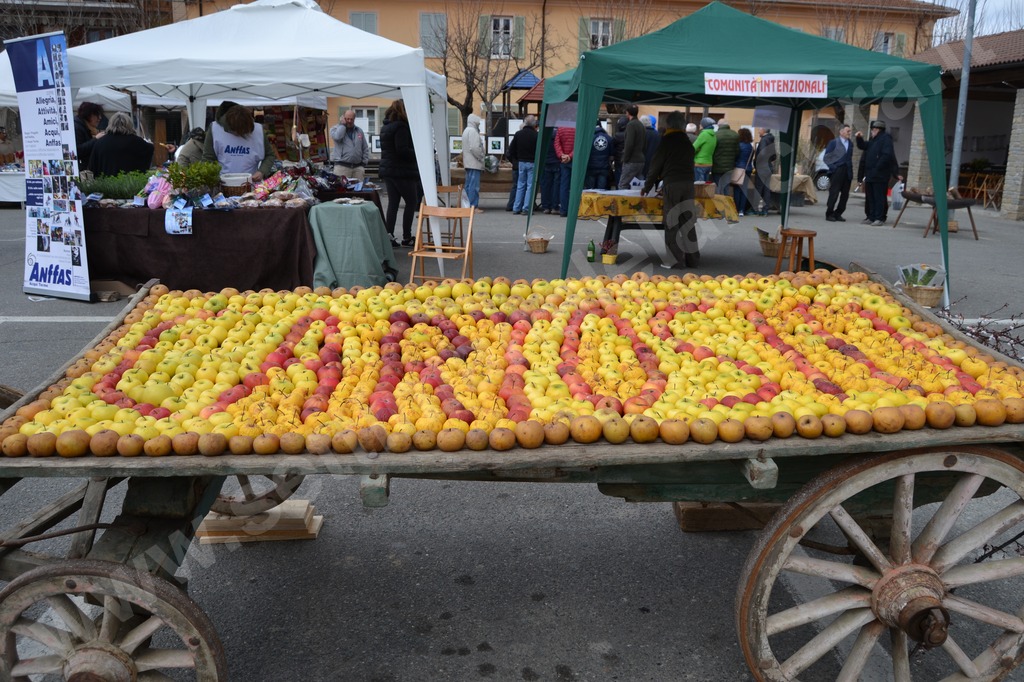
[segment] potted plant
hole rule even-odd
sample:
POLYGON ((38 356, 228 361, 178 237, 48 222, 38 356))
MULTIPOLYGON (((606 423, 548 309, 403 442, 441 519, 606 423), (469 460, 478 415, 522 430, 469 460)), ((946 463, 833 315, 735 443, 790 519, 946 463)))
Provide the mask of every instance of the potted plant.
POLYGON ((617 260, 617 252, 618 242, 615 240, 606 240, 600 243, 602 263, 605 264, 615 264, 617 260))
POLYGON ((102 194, 104 198, 124 200, 131 199, 142 191, 149 179, 150 175, 147 171, 133 171, 127 172, 123 171, 115 176, 86 177, 82 175, 77 184, 83 195, 97 193, 102 194))
POLYGON ((219 190, 221 165, 214 161, 199 161, 185 166, 175 163, 169 164, 167 172, 168 180, 176 190, 190 195, 201 196, 207 193, 215 193, 219 190))

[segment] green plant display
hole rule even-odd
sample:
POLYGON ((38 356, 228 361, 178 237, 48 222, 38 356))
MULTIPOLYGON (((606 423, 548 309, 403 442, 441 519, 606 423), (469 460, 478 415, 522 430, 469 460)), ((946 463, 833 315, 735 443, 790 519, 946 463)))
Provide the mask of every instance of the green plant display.
POLYGON ((167 173, 169 181, 175 189, 182 190, 205 188, 215 188, 219 186, 220 180, 221 165, 214 161, 199 161, 186 166, 175 163, 169 165, 167 173))
POLYGON ((100 176, 89 179, 80 179, 77 183, 78 187, 84 195, 96 193, 102 194, 104 198, 125 200, 130 199, 143 190, 150 176, 150 172, 142 171, 133 171, 129 172, 122 172, 113 176, 100 176))

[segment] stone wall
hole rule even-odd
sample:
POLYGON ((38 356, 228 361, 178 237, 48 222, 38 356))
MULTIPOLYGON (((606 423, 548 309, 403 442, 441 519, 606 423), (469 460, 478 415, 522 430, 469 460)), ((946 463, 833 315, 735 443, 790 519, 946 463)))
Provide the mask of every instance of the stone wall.
POLYGON ((1017 220, 1024 219, 1024 89, 1018 89, 1013 116, 1001 208, 1001 217, 1017 220))
MULTIPOLYGON (((854 133, 861 132, 866 141, 869 136, 869 128, 870 122, 869 118, 870 110, 870 106, 852 105, 845 106, 845 122, 851 125, 854 133)), ((860 160, 862 154, 861 150, 857 147, 853 135, 850 140, 854 140, 854 148, 852 162, 855 176, 858 173, 860 160)), ((855 189, 863 178, 855 177, 853 186, 855 189)))
POLYGON ((924 130, 921 119, 919 106, 915 104, 908 161, 908 168, 906 182, 907 187, 917 188, 928 194, 932 194, 932 180, 925 140, 924 130))

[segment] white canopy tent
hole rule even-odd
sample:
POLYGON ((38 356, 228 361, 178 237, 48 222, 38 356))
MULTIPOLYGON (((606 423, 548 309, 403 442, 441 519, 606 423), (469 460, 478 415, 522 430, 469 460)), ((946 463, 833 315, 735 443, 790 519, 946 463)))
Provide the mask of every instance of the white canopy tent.
MULTIPOLYGON (((204 125, 207 100, 279 100, 308 95, 345 97, 353 100, 370 97, 403 98, 407 110, 426 202, 437 205, 434 159, 435 148, 446 158, 447 144, 446 87, 444 77, 426 70, 422 51, 360 30, 325 14, 314 0, 258 0, 201 17, 68 49, 68 70, 74 89, 110 86, 136 92, 140 96, 152 96, 185 102, 192 125, 204 125), (268 48, 265 39, 268 30, 275 34, 274 48, 268 48)), ((14 90, 9 64, 0 67, 0 93, 14 90)), ((448 163, 440 163, 443 183, 450 181, 448 163)))

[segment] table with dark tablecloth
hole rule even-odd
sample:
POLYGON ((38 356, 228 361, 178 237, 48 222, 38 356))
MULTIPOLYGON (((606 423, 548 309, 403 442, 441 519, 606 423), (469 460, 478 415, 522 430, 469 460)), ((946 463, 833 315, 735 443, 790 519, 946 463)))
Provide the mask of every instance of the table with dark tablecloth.
POLYGON ((305 210, 289 208, 238 209, 231 211, 207 211, 196 209, 193 213, 193 233, 189 235, 169 235, 164 228, 165 211, 142 208, 87 208, 83 211, 90 278, 119 280, 131 286, 156 278, 172 289, 212 291, 231 286, 240 290, 269 288, 280 290, 312 285, 315 247, 305 210))

